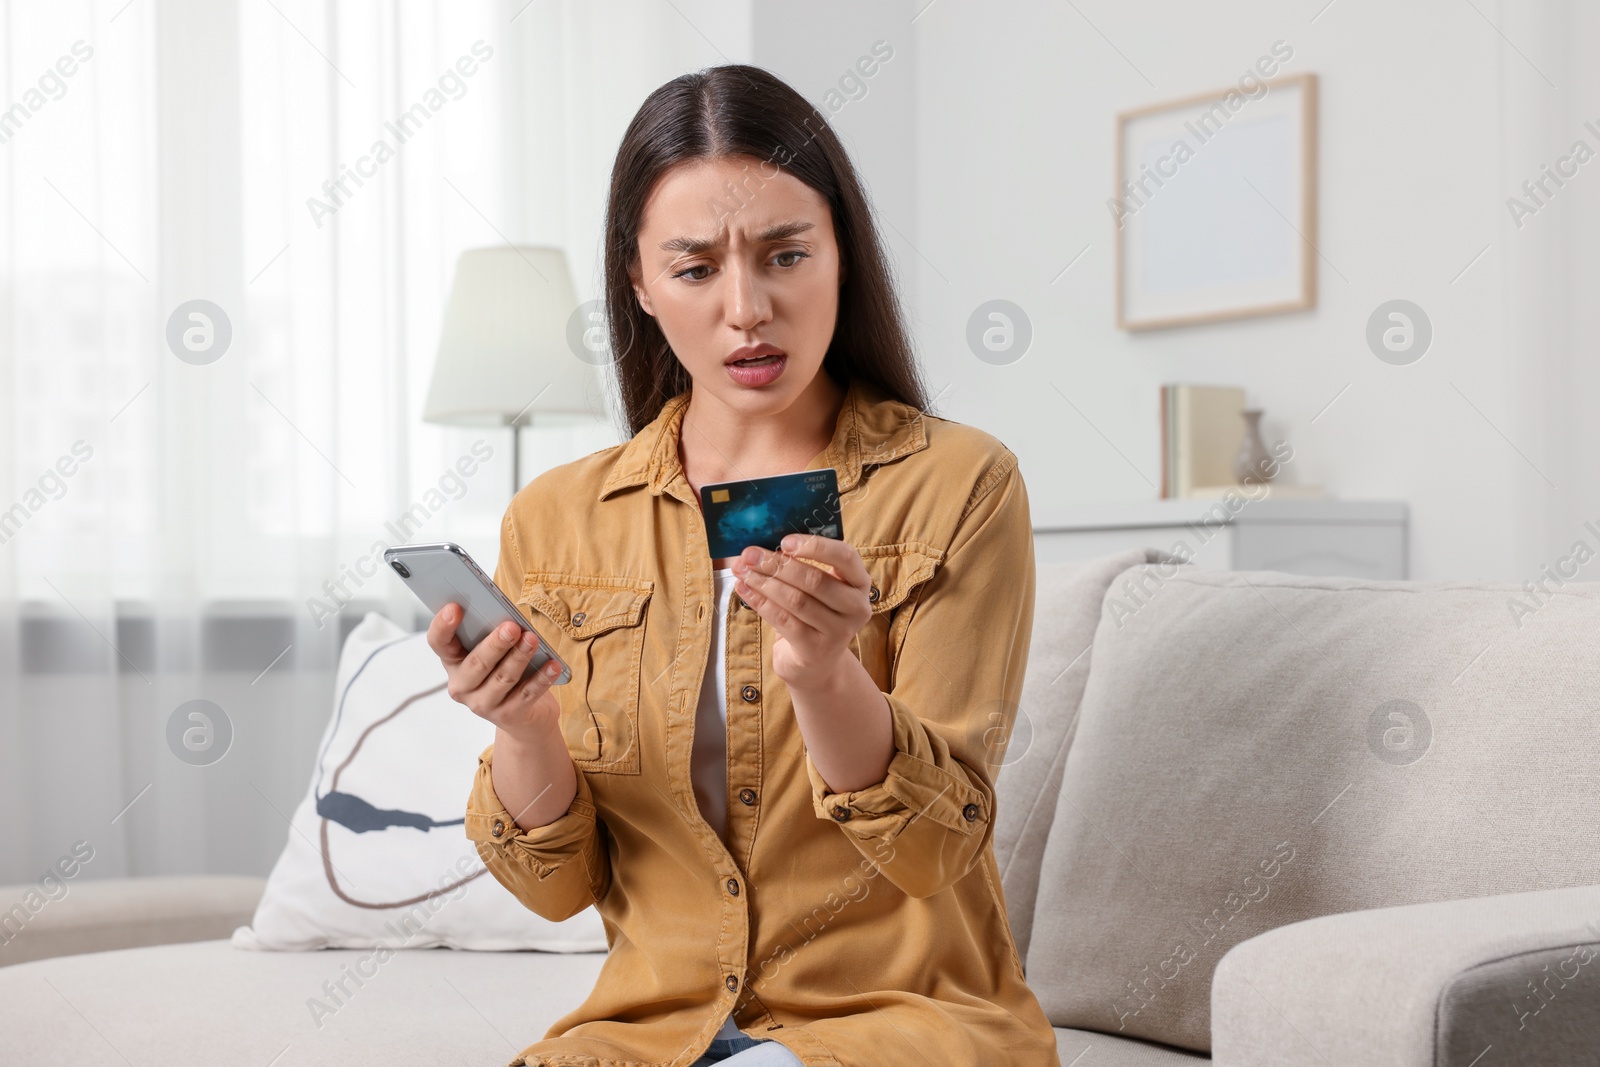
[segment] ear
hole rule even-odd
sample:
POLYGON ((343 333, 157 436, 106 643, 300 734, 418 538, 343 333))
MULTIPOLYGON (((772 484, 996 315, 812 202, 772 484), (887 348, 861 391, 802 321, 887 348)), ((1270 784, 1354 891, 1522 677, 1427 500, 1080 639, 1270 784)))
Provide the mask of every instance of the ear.
POLYGON ((655 317, 649 295, 639 280, 639 276, 636 270, 630 270, 630 281, 638 303, 645 313, 655 317))

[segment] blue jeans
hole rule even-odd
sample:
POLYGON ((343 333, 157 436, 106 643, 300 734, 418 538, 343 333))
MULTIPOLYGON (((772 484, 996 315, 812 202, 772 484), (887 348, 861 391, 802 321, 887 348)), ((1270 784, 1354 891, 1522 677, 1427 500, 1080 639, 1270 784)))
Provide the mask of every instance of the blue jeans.
POLYGON ((728 1067, 797 1067, 803 1062, 782 1044, 772 1040, 757 1040, 744 1035, 723 1039, 713 1039, 705 1054, 694 1062, 690 1067, 707 1067, 714 1064, 722 1064, 728 1067))

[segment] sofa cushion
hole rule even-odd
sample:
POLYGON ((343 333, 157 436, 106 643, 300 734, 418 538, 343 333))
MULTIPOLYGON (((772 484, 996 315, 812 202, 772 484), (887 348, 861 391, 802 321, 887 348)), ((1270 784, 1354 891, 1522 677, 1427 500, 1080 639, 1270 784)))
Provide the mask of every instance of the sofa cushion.
POLYGON ((507 1064, 588 994, 606 957, 600 953, 478 952, 442 948, 393 952, 355 949, 289 953, 245 952, 223 940, 71 956, 0 968, 0 1003, 5 1004, 4 1062, 40 1067, 106 1063, 161 1064, 165 1067, 213 1067, 218 1064, 333 1065, 340 1067, 400 1067, 407 1064, 507 1064))
POLYGON ((262 895, 265 880, 254 876, 199 875, 97 879, 90 878, 54 883, 54 891, 37 886, 0 887, 0 901, 17 901, 10 912, 0 913, 0 966, 71 954, 228 937, 240 923, 248 921, 262 895))
MULTIPOLYGON (((4 1061, 36 1067, 78 1067, 90 1063, 160 1064, 164 1067, 213 1067, 217 1064, 273 1064, 277 1067, 421 1067, 508 1064, 588 995, 605 957, 599 954, 485 953, 439 949, 398 952, 380 965, 361 949, 278 954, 239 952, 221 940, 60 958, 0 969, 0 1003, 5 1004, 4 1061), (349 994, 328 991, 326 984, 343 982, 349 994)), ((1059 1059, 1099 1067, 1193 1067, 1208 1060, 1143 1042, 1057 1028, 1059 1059)))
POLYGON ((1113 579, 1135 564, 1171 559, 1159 550, 1141 548, 1083 561, 1037 565, 1035 609, 1028 665, 1014 725, 995 767, 996 813, 993 845, 1010 923, 1020 960, 1027 958, 1040 865, 1056 806, 1063 765, 1070 745, 1091 657, 1090 647, 1107 589, 1113 579))
POLYGON ((1600 801, 1595 785, 1600 721, 1594 710, 1600 641, 1600 584, 1569 583, 1529 615, 1524 590, 1508 584, 1393 582, 1135 566, 1107 597, 1041 876, 1027 975, 1053 1023, 1209 1049, 1211 973, 1227 949, 1258 933, 1308 918, 1370 908, 1600 883, 1600 850, 1593 845, 1600 801))
POLYGON ((494 740, 495 726, 448 697, 446 671, 421 632, 411 633, 370 611, 345 638, 330 713, 305 795, 293 815, 286 841, 250 925, 237 928, 234 939, 238 947, 277 950, 390 947, 494 950, 605 951, 605 926, 592 906, 560 923, 532 913, 489 874, 462 824, 478 756, 494 740))

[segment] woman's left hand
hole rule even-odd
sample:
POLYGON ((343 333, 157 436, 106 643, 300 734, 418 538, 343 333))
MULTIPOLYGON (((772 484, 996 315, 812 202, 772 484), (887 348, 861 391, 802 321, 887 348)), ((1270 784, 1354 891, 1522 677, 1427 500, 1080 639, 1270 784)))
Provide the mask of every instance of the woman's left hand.
POLYGON ((848 643, 871 618, 870 577, 857 550, 846 541, 814 535, 785 535, 780 553, 749 545, 730 566, 736 578, 735 592, 773 626, 778 635, 773 650, 773 669, 792 689, 825 689, 843 657, 852 658, 848 643), (831 572, 804 560, 827 565, 831 572))

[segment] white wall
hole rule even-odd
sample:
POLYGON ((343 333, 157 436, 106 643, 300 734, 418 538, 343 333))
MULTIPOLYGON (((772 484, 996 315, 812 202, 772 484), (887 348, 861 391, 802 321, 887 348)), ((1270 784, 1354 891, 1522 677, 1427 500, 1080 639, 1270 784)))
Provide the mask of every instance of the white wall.
POLYGON ((1148 499, 1159 476, 1157 385, 1171 380, 1238 382, 1265 411, 1265 437, 1289 439, 1296 451, 1286 480, 1323 484, 1341 497, 1406 499, 1413 506, 1412 577, 1528 578, 1580 535, 1579 518, 1600 516, 1592 481, 1596 448, 1581 397, 1593 398, 1593 359, 1566 343, 1581 336, 1562 297, 1580 285, 1573 227, 1594 222, 1600 162, 1590 165, 1519 234, 1504 200, 1580 135, 1581 100, 1600 106, 1579 50, 1595 19, 1570 3, 1479 3, 1427 0, 1396 4, 1306 2, 1079 2, 1075 5, 937 3, 917 19, 916 241, 931 263, 917 272, 921 349, 936 378, 956 382, 947 414, 994 428, 1020 456, 1038 519, 1072 502, 1148 499), (1112 188, 1115 112, 1230 84, 1278 39, 1294 47, 1285 73, 1315 71, 1321 78, 1319 300, 1312 312, 1133 335, 1114 327, 1112 188), (1034 348, 1014 366, 989 367, 965 350, 964 320, 977 303, 997 296, 1016 301, 1033 318, 1034 348), (1363 343, 1364 322, 1378 303, 1399 296, 1419 302, 1435 324, 1434 346, 1418 364, 1397 368, 1377 361, 1363 343), (1064 277, 1051 281, 1086 245, 1090 250, 1064 277))
MULTIPOLYGON (((1517 422, 1506 430, 1556 486, 1524 477, 1503 505, 1510 512, 1517 539, 1515 578, 1523 582, 1570 553, 1580 539, 1592 551, 1600 547, 1600 537, 1584 527, 1588 521, 1600 528, 1600 441, 1595 418, 1596 398, 1600 396, 1600 360, 1596 359, 1596 332, 1600 327, 1600 254, 1594 243, 1600 228, 1600 160, 1597 156, 1518 229, 1505 214, 1496 248, 1506 253, 1504 277, 1507 317, 1504 379, 1517 422)), ((1593 63, 1593 44, 1600 39, 1600 8, 1583 0, 1537 3, 1502 1, 1502 29, 1554 84, 1511 75, 1528 62, 1514 54, 1504 60, 1502 78, 1513 105, 1501 109, 1501 197, 1514 194, 1545 165, 1570 151, 1578 138, 1600 153, 1600 80, 1593 63)), ((1600 579, 1600 564, 1588 563, 1578 575, 1583 581, 1600 579)))

